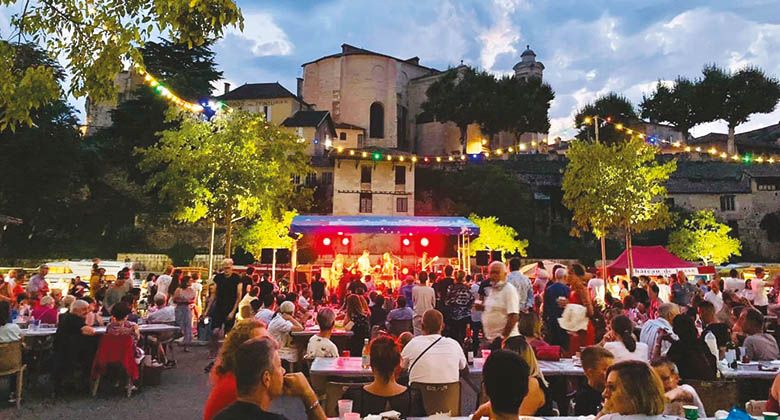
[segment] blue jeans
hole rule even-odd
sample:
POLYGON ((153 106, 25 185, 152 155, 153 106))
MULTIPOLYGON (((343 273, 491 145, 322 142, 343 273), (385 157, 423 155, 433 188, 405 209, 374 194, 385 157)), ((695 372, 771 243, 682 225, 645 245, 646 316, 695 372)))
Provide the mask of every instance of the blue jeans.
POLYGON ((176 324, 181 330, 183 334, 184 340, 184 345, 192 343, 192 312, 189 305, 184 304, 180 304, 175 306, 175 316, 176 324))

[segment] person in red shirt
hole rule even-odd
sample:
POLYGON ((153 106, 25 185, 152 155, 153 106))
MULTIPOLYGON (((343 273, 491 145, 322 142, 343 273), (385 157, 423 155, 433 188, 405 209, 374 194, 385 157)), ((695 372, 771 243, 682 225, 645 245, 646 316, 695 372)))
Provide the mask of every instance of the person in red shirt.
POLYGON ((231 330, 226 337, 217 361, 210 373, 210 380, 212 388, 206 401, 204 412, 204 420, 211 420, 224 408, 236 401, 237 397, 237 390, 236 379, 233 372, 236 367, 236 353, 241 344, 251 339, 269 335, 266 326, 263 322, 250 318, 238 322, 231 330))

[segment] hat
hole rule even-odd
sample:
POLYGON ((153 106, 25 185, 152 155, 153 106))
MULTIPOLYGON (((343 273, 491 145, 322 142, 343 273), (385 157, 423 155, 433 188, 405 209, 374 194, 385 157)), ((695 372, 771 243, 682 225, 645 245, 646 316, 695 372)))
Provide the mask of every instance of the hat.
POLYGON ((559 326, 565 330, 572 332, 576 332, 582 330, 586 330, 588 326, 587 310, 584 306, 577 304, 567 304, 561 318, 558 318, 559 326))

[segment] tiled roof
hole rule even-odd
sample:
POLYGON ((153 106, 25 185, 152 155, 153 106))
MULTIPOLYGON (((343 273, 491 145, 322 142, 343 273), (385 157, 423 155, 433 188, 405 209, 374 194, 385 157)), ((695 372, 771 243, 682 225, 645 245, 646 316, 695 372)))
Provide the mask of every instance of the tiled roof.
POLYGON ((433 68, 420 65, 418 56, 407 59, 403 59, 360 48, 347 44, 342 44, 341 46, 342 52, 325 56, 324 56, 312 61, 302 64, 302 67, 325 59, 334 58, 351 55, 373 55, 388 58, 429 70, 437 74, 439 71, 433 68))
POLYGON ((259 99, 288 98, 298 98, 294 94, 277 82, 272 83, 257 83, 245 84, 227 93, 217 97, 217 99, 224 100, 236 100, 259 99))
MULTIPOLYGON (((775 149, 780 152, 780 124, 775 124, 735 135, 735 142, 737 146, 757 147, 767 149, 775 149)), ((692 145, 720 143, 726 143, 728 138, 728 134, 718 133, 709 133, 705 135, 691 140, 688 143, 692 145)))
POLYGON ((362 130, 365 131, 365 128, 350 124, 341 122, 335 124, 335 128, 340 129, 358 130, 362 130))
POLYGON ((319 127, 329 116, 329 111, 298 111, 293 116, 289 117, 283 121, 282 125, 288 127, 319 127))
POLYGON ((677 170, 671 175, 666 187, 670 194, 708 194, 731 193, 751 193, 750 179, 745 174, 744 168, 741 164, 709 161, 695 161, 679 160, 677 164, 677 170))

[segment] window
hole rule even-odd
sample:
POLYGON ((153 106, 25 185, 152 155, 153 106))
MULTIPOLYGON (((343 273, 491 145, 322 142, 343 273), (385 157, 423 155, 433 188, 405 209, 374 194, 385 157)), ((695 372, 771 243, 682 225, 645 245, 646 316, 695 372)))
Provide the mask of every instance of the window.
POLYGON ((395 169, 395 185, 405 185, 406 183, 406 168, 403 166, 396 166, 395 169))
POLYGON ((372 213, 372 193, 360 193, 359 213, 372 213))
POLYGON ((298 185, 301 183, 301 179, 300 175, 294 175, 293 178, 293 184, 298 185))
POLYGON ((317 174, 315 173, 309 173, 306 175, 305 184, 307 186, 313 186, 316 184, 317 180, 317 174))
POLYGON ((264 105, 263 108, 263 114, 266 121, 270 121, 271 119, 271 107, 264 105))
POLYGON ((323 172, 321 176, 321 183, 324 185, 332 185, 333 183, 333 172, 323 172))
POLYGON ((357 138, 358 146, 359 147, 363 147, 365 143, 365 135, 363 134, 358 134, 357 138))
POLYGON ((720 197, 720 203, 721 211, 734 211, 736 207, 735 204, 735 196, 733 195, 725 195, 720 197))
POLYGON ((406 107, 399 105, 397 108, 397 131, 398 147, 402 148, 406 148, 408 147, 406 135, 407 129, 407 124, 408 112, 406 107))
POLYGON ((368 184, 372 183, 372 170, 371 166, 362 166, 361 169, 361 183, 368 184))
POLYGON ((409 212, 408 211, 408 198, 404 197, 405 198, 397 198, 396 201, 396 212, 403 213, 409 212))
POLYGON ((778 185, 780 185, 780 182, 776 183, 771 181, 765 180, 757 180, 757 190, 760 191, 774 191, 778 189, 778 185))
POLYGON ((339 135, 339 139, 343 141, 347 140, 347 136, 346 132, 341 132, 339 135))
POLYGON ((384 112, 383 105, 379 102, 374 102, 370 107, 370 119, 369 138, 384 138, 384 112))

